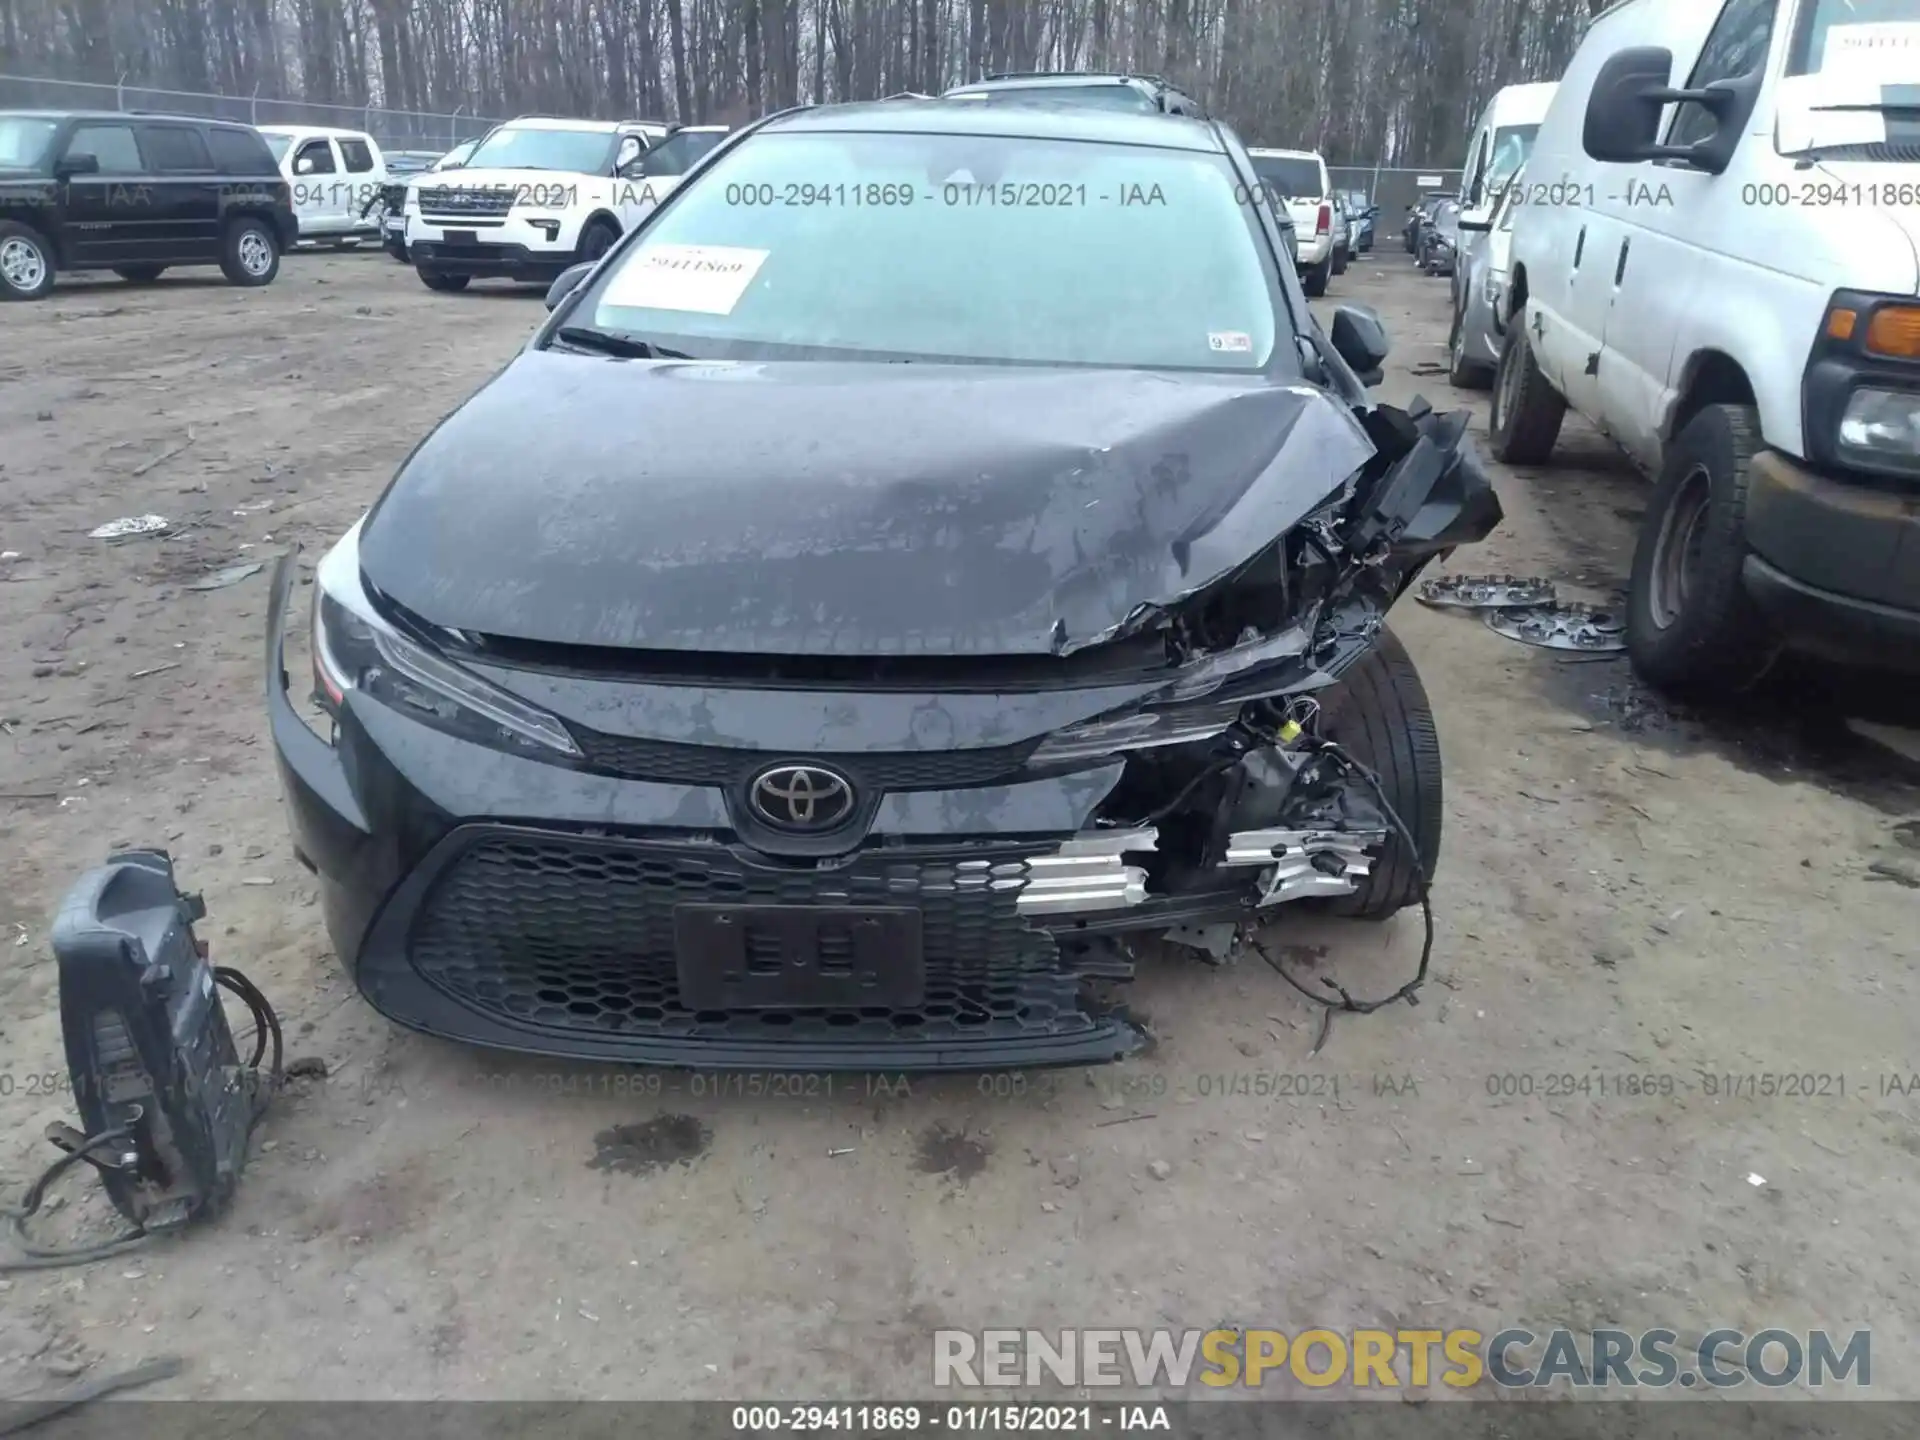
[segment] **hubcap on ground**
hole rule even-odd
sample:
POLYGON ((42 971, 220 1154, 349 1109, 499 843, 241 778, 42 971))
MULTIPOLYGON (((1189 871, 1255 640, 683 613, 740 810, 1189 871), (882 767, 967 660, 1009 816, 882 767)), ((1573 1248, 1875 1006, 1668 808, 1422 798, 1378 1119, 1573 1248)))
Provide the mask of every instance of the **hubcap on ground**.
POLYGON ((242 235, 238 243, 238 257, 243 270, 251 276, 259 276, 267 273, 272 261, 272 250, 265 237, 256 231, 250 230, 242 235))
POLYGON ((1696 466, 1685 476, 1662 522, 1650 568, 1649 607, 1654 624, 1664 631, 1679 620, 1697 578, 1711 500, 1711 480, 1704 466, 1696 466))
POLYGON ((24 291, 35 289, 43 282, 46 271, 45 259, 36 245, 20 236, 13 236, 0 243, 0 273, 11 287, 24 291))

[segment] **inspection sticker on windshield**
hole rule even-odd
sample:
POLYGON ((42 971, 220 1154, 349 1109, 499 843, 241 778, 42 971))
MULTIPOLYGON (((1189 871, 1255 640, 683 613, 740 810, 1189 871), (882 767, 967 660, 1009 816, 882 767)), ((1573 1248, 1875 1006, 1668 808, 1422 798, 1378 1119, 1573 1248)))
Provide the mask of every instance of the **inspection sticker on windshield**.
POLYGON ((649 247, 613 275, 601 303, 616 307, 646 308, 725 315, 730 314, 770 253, 762 249, 709 245, 665 244, 649 247))
POLYGON ((1226 331, 1222 332, 1209 332, 1208 338, 1210 349, 1215 352, 1234 353, 1250 353, 1253 347, 1251 337, 1247 332, 1226 331))

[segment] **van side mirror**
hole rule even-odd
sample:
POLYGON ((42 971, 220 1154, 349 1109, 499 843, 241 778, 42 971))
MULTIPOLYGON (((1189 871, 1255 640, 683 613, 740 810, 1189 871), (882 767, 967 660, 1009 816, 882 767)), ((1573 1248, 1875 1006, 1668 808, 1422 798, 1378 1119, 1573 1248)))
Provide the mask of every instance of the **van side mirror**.
POLYGON ((545 296, 545 308, 551 313, 567 296, 572 293, 594 268, 594 262, 583 262, 569 267, 561 272, 552 282, 545 296))
POLYGON ((1328 337, 1334 349, 1365 385, 1379 384, 1383 363, 1390 352, 1390 341, 1378 314, 1371 306, 1344 304, 1336 308, 1328 337))
POLYGON ((1614 54, 1601 66, 1590 93, 1583 126, 1583 148, 1590 158, 1607 163, 1636 163, 1648 160, 1674 160, 1713 174, 1723 173, 1739 140, 1739 124, 1752 110, 1762 72, 1696 90, 1674 89, 1669 82, 1673 60, 1672 51, 1662 47, 1633 47, 1614 54), (1694 145, 1674 146, 1658 144, 1659 121, 1667 104, 1698 104, 1709 110, 1717 120, 1716 134, 1694 145))

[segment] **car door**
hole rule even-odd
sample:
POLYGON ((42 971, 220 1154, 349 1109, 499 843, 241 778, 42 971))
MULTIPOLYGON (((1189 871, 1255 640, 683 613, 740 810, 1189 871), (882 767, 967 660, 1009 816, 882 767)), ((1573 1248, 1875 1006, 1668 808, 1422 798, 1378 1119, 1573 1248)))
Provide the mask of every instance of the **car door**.
POLYGON ((351 226, 360 226, 363 217, 379 198, 386 177, 384 159, 369 135, 356 134, 336 137, 336 147, 343 169, 344 220, 351 226))
MULTIPOLYGON (((1649 469, 1659 464, 1659 426, 1689 308, 1689 298, 1698 286, 1738 283, 1717 261, 1728 249, 1718 231, 1728 220, 1747 226, 1765 223, 1765 212, 1740 204, 1738 165, 1719 177, 1668 161, 1605 168, 1606 201, 1621 219, 1615 248, 1607 260, 1613 280, 1595 389, 1597 410, 1615 441, 1649 469)), ((1691 89, 1748 75, 1765 67, 1777 28, 1779 0, 1727 0, 1717 13, 1673 14, 1666 40, 1675 54, 1672 83, 1691 89)), ((1664 144, 1688 145, 1714 134, 1715 120, 1702 106, 1674 106, 1666 120, 1664 144)), ((1742 144, 1765 143, 1747 135, 1742 144)))
POLYGON ((150 241, 153 249, 146 258, 163 263, 206 263, 219 259, 220 187, 215 165, 201 129, 189 124, 146 120, 139 127, 139 144, 153 177, 154 219, 150 241))
POLYGON ((332 140, 322 135, 295 142, 289 161, 295 206, 302 238, 335 233, 344 227, 345 206, 341 199, 342 183, 341 164, 332 140))
POLYGON ((68 219, 68 263, 77 266, 104 266, 145 261, 154 215, 155 195, 133 121, 85 121, 75 125, 56 164, 70 163, 81 157, 91 157, 96 168, 64 179, 63 205, 68 219))

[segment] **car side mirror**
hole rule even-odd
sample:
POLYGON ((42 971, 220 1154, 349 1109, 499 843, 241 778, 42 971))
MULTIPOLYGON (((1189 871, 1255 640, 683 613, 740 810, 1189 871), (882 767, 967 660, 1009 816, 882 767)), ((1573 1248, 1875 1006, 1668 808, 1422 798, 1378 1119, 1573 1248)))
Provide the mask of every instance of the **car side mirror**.
POLYGON ((1379 384, 1382 366, 1390 351, 1390 343, 1384 326, 1378 314, 1371 306, 1344 304, 1336 308, 1329 334, 1332 347, 1366 385, 1379 384))
POLYGON ((97 155, 89 153, 66 156, 57 164, 55 172, 57 179, 67 179, 80 175, 99 174, 100 166, 97 155))
POLYGON ((305 157, 295 161, 295 173, 303 175, 312 173, 314 168, 313 162, 305 157))
POLYGON ((1608 58, 1595 78, 1584 117, 1582 143, 1589 157, 1605 163, 1637 163, 1649 160, 1675 160, 1716 175, 1725 171, 1738 141, 1738 116, 1749 111, 1759 89, 1760 71, 1738 80, 1719 82, 1700 90, 1675 89, 1669 84, 1674 55, 1667 48, 1631 47, 1608 58), (1659 123, 1668 104, 1698 104, 1710 111, 1718 121, 1715 134, 1693 145, 1675 146, 1658 144, 1659 123))
POLYGON ((1491 231, 1492 223, 1490 215, 1471 217, 1463 215, 1458 219, 1457 226, 1461 232, 1472 233, 1485 233, 1491 231))
POLYGON ((561 272, 551 283, 545 297, 545 308, 550 312, 556 309, 565 298, 575 290, 594 268, 594 262, 583 262, 569 267, 561 272))

